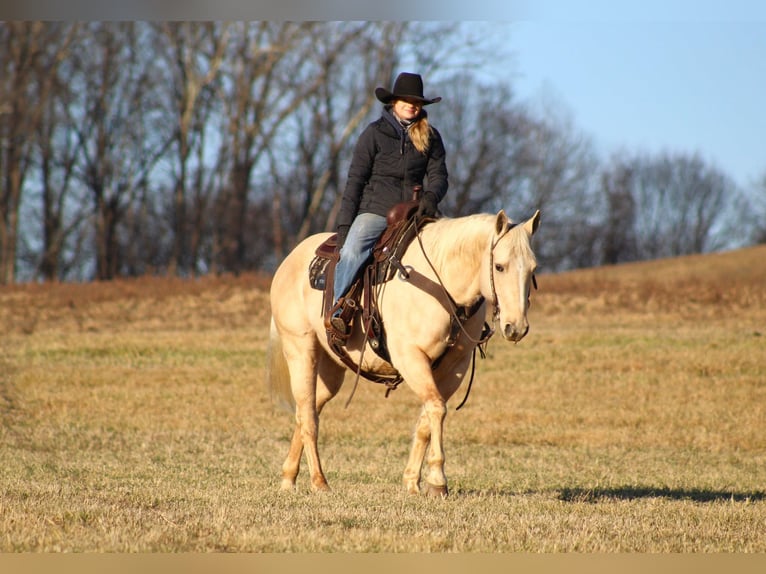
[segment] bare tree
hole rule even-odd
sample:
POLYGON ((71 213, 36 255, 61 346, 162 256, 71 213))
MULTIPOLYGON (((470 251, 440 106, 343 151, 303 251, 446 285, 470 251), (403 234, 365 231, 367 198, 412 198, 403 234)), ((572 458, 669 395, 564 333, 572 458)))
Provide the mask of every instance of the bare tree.
MULTIPOLYGON (((226 135, 225 152, 222 156, 222 167, 228 175, 218 202, 216 240, 220 256, 215 264, 237 273, 244 265, 258 265, 256 252, 247 249, 249 230, 257 226, 247 219, 252 215, 251 202, 263 206, 265 197, 274 192, 271 184, 274 165, 284 163, 278 150, 285 135, 294 139, 297 113, 310 98, 317 98, 327 86, 328 74, 337 66, 348 45, 356 40, 368 25, 364 23, 349 24, 344 27, 317 23, 283 23, 264 22, 239 26, 232 35, 231 50, 222 83, 222 98, 225 103, 226 135)), ((271 219, 270 210, 265 217, 271 219)), ((271 243, 260 246, 269 248, 271 243)))
POLYGON ((609 263, 634 260, 642 260, 713 251, 732 244, 729 233, 733 231, 733 223, 738 222, 743 212, 740 192, 733 180, 714 167, 707 164, 696 154, 662 152, 655 155, 642 154, 614 156, 610 167, 604 170, 602 190, 610 207, 605 226, 603 261, 609 263))
POLYGON ((636 258, 641 260, 713 251, 724 245, 724 238, 716 233, 718 226, 722 224, 728 209, 739 193, 733 181, 720 171, 708 165, 697 155, 664 152, 655 156, 636 155, 616 163, 613 170, 625 172, 627 184, 635 206, 633 229, 636 245, 636 258))
POLYGON ((500 83, 480 83, 472 76, 463 74, 451 79, 441 88, 450 103, 448 113, 439 115, 439 124, 447 145, 450 189, 443 206, 452 214, 459 215, 480 211, 493 211, 503 208, 519 220, 540 209, 546 224, 541 230, 538 242, 539 259, 549 268, 560 268, 591 260, 594 228, 602 214, 592 186, 597 161, 589 141, 576 131, 567 117, 550 110, 539 116, 526 106, 516 101, 508 87, 500 83))
POLYGON ((618 264, 622 262, 635 260, 637 256, 637 250, 635 234, 636 204, 635 199, 631 191, 631 184, 633 173, 628 166, 616 166, 613 170, 603 172, 602 177, 602 189, 606 202, 606 211, 601 240, 602 246, 602 259, 594 263, 618 264))
POLYGON ((292 78, 301 76, 302 62, 309 55, 308 32, 314 23, 238 23, 232 31, 227 66, 223 69, 220 96, 224 104, 225 142, 221 150, 219 168, 227 176, 216 203, 215 255, 212 263, 213 269, 238 271, 245 256, 245 240, 251 181, 255 167, 263 157, 281 125, 292 112, 300 97, 292 88, 292 78))
POLYGON ((282 204, 289 207, 281 216, 291 215, 290 229, 297 229, 297 233, 291 233, 294 243, 302 240, 310 233, 333 229, 345 181, 345 173, 355 140, 369 118, 376 102, 373 89, 390 78, 396 68, 399 58, 396 52, 407 32, 409 26, 404 23, 359 23, 355 24, 339 23, 333 42, 325 42, 316 58, 316 70, 324 79, 316 93, 306 99, 295 118, 298 136, 297 162, 279 166, 284 181, 294 181, 290 194, 284 196, 282 204))
POLYGON ((750 219, 750 226, 752 229, 752 241, 756 243, 766 243, 766 173, 763 174, 752 193, 753 195, 751 203, 747 210, 747 219, 750 219))
POLYGON ((166 63, 167 79, 163 86, 167 89, 168 118, 174 127, 172 132, 175 152, 172 210, 173 220, 173 245, 169 265, 169 274, 174 275, 187 272, 195 273, 202 237, 202 221, 209 199, 203 184, 205 165, 204 151, 205 137, 204 131, 211 126, 210 122, 212 86, 218 76, 228 42, 228 24, 183 22, 158 24, 158 51, 166 63), (193 202, 192 213, 188 213, 190 198, 193 202), (191 190, 194 198, 188 197, 191 190))
POLYGON ((70 88, 65 78, 70 51, 73 43, 79 39, 79 25, 63 25, 49 24, 51 28, 45 49, 48 54, 44 65, 35 70, 36 78, 33 99, 44 106, 36 129, 37 163, 39 168, 40 202, 42 241, 39 257, 34 257, 39 276, 46 281, 56 281, 64 278, 77 257, 77 250, 66 255, 68 238, 75 236, 82 221, 81 213, 69 213, 78 200, 74 195, 74 171, 80 148, 76 141, 69 137, 70 129, 63 111, 71 100, 70 88))
POLYGON ((35 133, 48 103, 46 97, 50 84, 39 84, 40 70, 50 66, 51 51, 45 51, 49 43, 49 35, 58 29, 41 22, 0 22, 0 125, 0 171, 2 178, 0 185, 0 285, 15 282, 19 224, 19 215, 25 182, 28 175, 34 150, 34 139, 29 135, 35 133), (42 99, 38 100, 30 97, 36 89, 42 90, 42 99))
MULTIPOLYGON (((541 208, 545 222, 538 239, 538 255, 546 268, 560 269, 718 249, 742 234, 742 195, 731 179, 693 154, 616 155, 609 166, 601 169, 588 139, 576 130, 563 107, 554 102, 536 110, 516 100, 506 81, 484 76, 470 66, 488 47, 459 24, 398 22, 81 23, 0 22, 0 284, 16 281, 19 275, 49 280, 163 272, 182 275, 272 267, 283 253, 308 234, 333 228, 354 143, 365 124, 380 114, 373 88, 390 83, 399 71, 417 71, 425 76, 429 92, 443 96, 443 102, 426 110, 445 140, 451 189, 441 207, 449 216, 504 208, 518 220, 541 208)), ((760 228, 753 208, 750 229, 760 228)))
POLYGON ((528 140, 533 121, 522 107, 514 102, 512 93, 508 87, 500 84, 492 85, 477 84, 474 77, 469 74, 462 73, 439 84, 439 93, 445 96, 440 108, 433 109, 434 122, 445 140, 450 181, 449 192, 442 205, 442 210, 452 215, 458 216, 485 210, 494 210, 503 207, 511 212, 528 207, 520 205, 520 198, 511 196, 511 191, 524 176, 528 140))
POLYGON ((147 45, 147 27, 137 23, 93 23, 88 25, 90 39, 79 45, 75 57, 75 69, 71 81, 79 97, 68 109, 71 115, 70 124, 82 150, 79 162, 79 177, 91 195, 96 275, 97 279, 111 279, 120 272, 121 256, 125 240, 120 240, 121 224, 130 206, 147 186, 151 171, 168 147, 171 139, 162 130, 162 117, 155 90, 155 70, 143 47, 147 45))
MULTIPOLYGON (((261 45, 270 44, 272 53, 259 64, 251 49, 249 67, 237 66, 239 83, 251 76, 249 95, 251 118, 262 118, 259 124, 239 119, 245 106, 233 107, 237 115, 227 114, 238 130, 250 130, 250 140, 237 136, 228 139, 228 156, 240 166, 237 170, 231 169, 230 187, 223 196, 228 211, 241 220, 232 224, 232 217, 219 217, 228 230, 241 229, 240 240, 230 234, 221 246, 229 261, 243 261, 249 268, 272 260, 310 233, 333 228, 354 142, 366 122, 376 114, 374 92, 375 86, 390 83, 408 54, 407 61, 421 71, 439 67, 435 62, 413 59, 412 54, 444 51, 444 36, 425 35, 421 25, 396 22, 336 22, 280 27, 265 24, 259 29, 261 45), (242 184, 249 172, 249 193, 242 184), (281 48, 287 39, 290 47, 284 54, 281 48), (271 100, 280 90, 282 95, 275 101, 271 100), (242 149, 251 149, 243 156, 242 149)), ((431 30, 451 30, 453 26, 429 24, 431 30)), ((240 98, 227 95, 224 101, 237 102, 240 98)), ((241 95, 246 91, 241 89, 234 93, 241 95)))

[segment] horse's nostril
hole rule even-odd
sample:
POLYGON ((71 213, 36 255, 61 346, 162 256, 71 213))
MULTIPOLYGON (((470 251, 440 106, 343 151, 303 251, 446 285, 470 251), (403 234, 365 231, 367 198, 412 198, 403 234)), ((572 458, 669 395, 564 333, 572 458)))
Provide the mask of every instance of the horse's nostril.
POLYGON ((529 325, 525 325, 523 329, 519 329, 514 325, 508 322, 504 327, 503 331, 504 337, 508 340, 519 342, 527 333, 529 329, 529 325))

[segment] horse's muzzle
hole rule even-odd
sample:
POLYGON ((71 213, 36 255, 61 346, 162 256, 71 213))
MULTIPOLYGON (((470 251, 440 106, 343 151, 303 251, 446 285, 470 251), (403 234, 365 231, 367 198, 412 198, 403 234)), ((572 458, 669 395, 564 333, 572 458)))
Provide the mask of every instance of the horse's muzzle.
POLYGON ((503 337, 507 340, 513 342, 518 342, 525 337, 528 332, 529 328, 529 324, 525 322, 521 325, 517 325, 510 323, 505 324, 502 330, 503 337))

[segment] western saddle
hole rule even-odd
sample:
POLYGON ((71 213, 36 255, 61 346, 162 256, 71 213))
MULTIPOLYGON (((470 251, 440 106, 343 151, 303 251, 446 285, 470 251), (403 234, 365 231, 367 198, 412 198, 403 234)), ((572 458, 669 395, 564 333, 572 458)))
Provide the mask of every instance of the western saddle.
POLYGON ((371 257, 354 280, 347 293, 333 306, 334 295, 333 291, 335 270, 339 257, 336 233, 331 236, 316 249, 314 257, 309 267, 309 279, 312 287, 323 291, 322 310, 329 346, 349 368, 373 382, 380 382, 395 386, 402 380, 399 375, 381 375, 363 370, 350 357, 344 347, 351 331, 344 336, 331 327, 330 318, 340 308, 340 317, 349 326, 361 310, 360 326, 364 328, 366 342, 384 361, 390 361, 384 331, 377 306, 377 298, 373 295, 375 286, 390 281, 398 272, 403 280, 408 277, 408 272, 400 262, 403 253, 422 227, 434 219, 415 217, 418 208, 420 187, 413 188, 413 200, 396 204, 387 214, 387 227, 373 248, 371 257))
MULTIPOLYGON (((314 257, 309 267, 309 278, 312 288, 323 291, 322 313, 329 347, 352 372, 376 383, 384 383, 387 387, 386 396, 404 380, 398 372, 389 375, 370 372, 355 363, 346 350, 345 344, 353 329, 347 329, 347 335, 340 334, 331 326, 330 319, 339 307, 340 315, 347 326, 359 318, 358 326, 364 330, 365 341, 376 354, 386 362, 390 362, 385 332, 377 304, 376 287, 390 280, 398 274, 401 280, 409 279, 409 272, 400 259, 421 228, 436 219, 416 217, 419 201, 420 186, 413 188, 413 199, 394 206, 387 215, 387 227, 373 248, 369 261, 362 268, 346 294, 333 305, 335 268, 339 259, 336 234, 332 235, 316 249, 314 257)), ((454 310, 448 343, 453 343, 465 322, 477 312, 483 303, 483 298, 469 307, 458 306, 447 293, 454 310)), ((486 323, 479 344, 482 357, 484 352, 480 345, 484 345, 493 332, 486 323)), ((432 369, 437 366, 442 356, 432 362, 432 369)), ((367 347, 363 343, 362 352, 367 347)))

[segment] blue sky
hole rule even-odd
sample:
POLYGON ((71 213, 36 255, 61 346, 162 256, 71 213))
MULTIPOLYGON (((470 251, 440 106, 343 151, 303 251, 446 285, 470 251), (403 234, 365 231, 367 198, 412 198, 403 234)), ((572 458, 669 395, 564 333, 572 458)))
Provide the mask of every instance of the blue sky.
POLYGON ((572 2, 545 0, 529 8, 526 17, 507 23, 496 23, 494 27, 507 31, 507 48, 513 56, 511 65, 504 64, 519 97, 534 102, 553 100, 568 111, 576 128, 591 136, 604 157, 618 150, 656 152, 664 150, 696 153, 731 176, 741 185, 747 187, 766 174, 766 2, 731 1, 619 2, 572 2))

